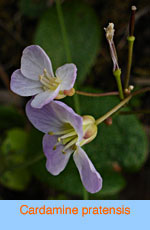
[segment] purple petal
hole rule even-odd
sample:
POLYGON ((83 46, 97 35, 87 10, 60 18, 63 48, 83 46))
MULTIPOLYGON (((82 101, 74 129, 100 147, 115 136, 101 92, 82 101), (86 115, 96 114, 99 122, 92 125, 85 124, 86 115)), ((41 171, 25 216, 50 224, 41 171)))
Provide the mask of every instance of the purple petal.
POLYGON ((58 86, 58 88, 54 91, 47 90, 47 91, 42 92, 34 97, 33 102, 32 100, 31 106, 35 108, 42 108, 42 107, 50 102, 58 95, 60 86, 58 86))
POLYGON ((91 193, 95 193, 102 189, 102 179, 100 175, 96 170, 92 163, 85 152, 81 147, 78 147, 73 156, 75 163, 79 171, 82 182, 87 191, 91 193))
POLYGON ((53 101, 41 108, 42 109, 33 108, 31 105, 32 100, 31 100, 27 103, 26 108, 26 113, 30 121, 36 128, 45 133, 52 132, 57 132, 64 131, 64 124, 68 123, 72 125, 75 129, 78 134, 79 138, 79 140, 81 140, 83 135, 82 124, 82 117, 81 117, 74 112, 70 107, 63 103, 58 101, 53 101))
POLYGON ((68 151, 64 154, 63 155, 62 151, 64 147, 63 145, 58 145, 56 148, 56 150, 53 150, 53 149, 57 142, 57 136, 51 136, 47 134, 45 134, 43 138, 43 150, 46 157, 47 158, 46 167, 49 172, 54 175, 58 175, 59 173, 63 171, 67 164, 71 154, 74 151, 70 150, 66 150, 68 151))
POLYGON ((38 81, 34 81, 23 76, 19 68, 18 70, 14 71, 11 77, 11 81, 10 86, 11 90, 17 94, 23 96, 30 96, 43 92, 41 83, 38 81))
POLYGON ((26 47, 23 52, 23 54, 21 60, 21 71, 24 76, 30 79, 35 80, 39 80, 39 75, 43 74, 44 67, 48 72, 51 76, 54 76, 50 59, 49 58, 43 49, 39 46, 35 45, 31 45, 31 46, 26 47))
POLYGON ((76 78, 77 73, 77 69, 75 65, 73 64, 66 64, 60 67, 56 70, 56 76, 60 78, 62 80, 61 85, 60 91, 61 90, 71 90, 69 89, 73 88, 76 78))

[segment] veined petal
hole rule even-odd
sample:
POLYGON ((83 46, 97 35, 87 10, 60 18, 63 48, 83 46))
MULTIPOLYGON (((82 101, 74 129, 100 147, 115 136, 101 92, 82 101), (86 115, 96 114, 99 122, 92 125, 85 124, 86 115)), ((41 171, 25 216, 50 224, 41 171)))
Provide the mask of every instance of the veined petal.
POLYGON ((35 108, 41 108, 45 105, 52 101, 57 95, 59 92, 59 90, 60 86, 58 86, 56 90, 52 91, 51 90, 47 90, 43 92, 42 92, 34 97, 34 98, 31 103, 31 106, 35 108))
POLYGON ((35 108, 31 107, 32 99, 27 103, 26 108, 26 113, 30 121, 36 128, 45 133, 51 132, 55 133, 59 132, 64 131, 65 127, 65 124, 71 124, 71 125, 76 131, 79 137, 79 141, 81 140, 83 136, 82 123, 82 117, 76 114, 70 107, 63 103, 58 101, 51 101, 51 102, 40 109, 35 108))
POLYGON ((61 145, 57 145, 56 149, 54 151, 54 147, 57 141, 58 136, 51 136, 47 134, 45 134, 43 138, 43 150, 45 155, 47 159, 46 163, 46 167, 49 172, 54 175, 58 175, 59 173, 63 171, 67 164, 71 154, 74 151, 70 149, 68 149, 64 155, 62 152, 64 146, 60 144, 61 145))
POLYGON ((43 92, 42 86, 40 82, 38 81, 36 81, 26 78, 21 72, 19 68, 18 70, 14 71, 11 77, 10 87, 12 91, 19 95, 24 96, 30 96, 43 92))
POLYGON ((76 78, 77 73, 77 69, 75 65, 73 64, 66 64, 60 67, 56 70, 56 76, 61 79, 62 83, 61 81, 61 86, 60 90, 71 90, 69 89, 73 88, 76 78))
POLYGON ((44 69, 46 69, 48 73, 52 76, 54 76, 52 68, 52 66, 51 62, 49 58, 45 52, 40 46, 36 45, 33 45, 26 47, 23 52, 23 54, 21 60, 21 71, 24 76, 30 79, 35 80, 39 80, 39 75, 43 74, 44 69))
POLYGON ((87 191, 91 193, 95 193, 102 189, 102 179, 100 175, 96 170, 94 166, 83 149, 80 147, 78 147, 73 156, 75 163, 79 171, 80 176, 83 184, 87 191))
POLYGON ((78 135, 78 143, 82 140, 83 134, 82 121, 82 117, 75 113, 72 108, 68 106, 62 102, 58 101, 52 101, 54 102, 50 105, 53 110, 55 114, 56 119, 62 123, 63 124, 69 123, 75 130, 78 135))

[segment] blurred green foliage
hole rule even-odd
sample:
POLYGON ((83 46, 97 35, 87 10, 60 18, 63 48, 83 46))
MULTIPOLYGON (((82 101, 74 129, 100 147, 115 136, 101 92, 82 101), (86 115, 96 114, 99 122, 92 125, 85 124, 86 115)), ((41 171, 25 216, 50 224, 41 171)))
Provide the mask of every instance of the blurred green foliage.
POLYGON ((3 164, 4 170, 1 177, 0 178, 0 182, 5 186, 11 189, 20 190, 24 190, 27 186, 30 180, 30 174, 27 168, 25 169, 18 169, 18 165, 23 164, 26 160, 27 151, 28 133, 22 129, 18 128, 15 128, 8 131, 7 132, 6 136, 1 146, 1 156, 3 164), (8 171, 6 170, 5 172, 5 168, 9 170, 8 171))
MULTIPOLYGON (((77 82, 82 83, 86 77, 86 76, 90 69, 93 65, 99 50, 100 44, 100 29, 97 17, 95 13, 92 8, 91 8, 86 4, 80 1, 75 1, 63 4, 62 8, 63 10, 64 17, 69 43, 69 47, 71 52, 72 62, 76 64, 78 69, 78 75, 77 82)), ((66 58, 63 39, 62 37, 61 30, 57 14, 56 7, 52 7, 42 16, 39 22, 35 36, 35 43, 41 46, 48 54, 52 61, 54 69, 66 63, 66 58)))

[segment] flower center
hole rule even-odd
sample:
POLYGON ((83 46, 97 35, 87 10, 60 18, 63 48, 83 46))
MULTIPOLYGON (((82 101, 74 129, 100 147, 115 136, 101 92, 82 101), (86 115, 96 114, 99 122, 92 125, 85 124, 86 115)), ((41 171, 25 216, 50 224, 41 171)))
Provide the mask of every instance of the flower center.
POLYGON ((56 90, 56 89, 59 85, 61 82, 59 78, 57 77, 53 77, 50 75, 48 73, 46 69, 44 69, 43 72, 43 74, 39 76, 39 79, 43 86, 43 88, 45 91, 48 90, 56 90))
POLYGON ((63 131, 52 133, 53 132, 49 132, 50 135, 58 135, 57 143, 56 144, 53 148, 53 150, 56 150, 57 146, 61 144, 65 146, 64 147, 62 151, 62 152, 64 155, 69 148, 75 149, 76 143, 78 139, 78 136, 75 130, 70 124, 66 124, 66 126, 63 131))

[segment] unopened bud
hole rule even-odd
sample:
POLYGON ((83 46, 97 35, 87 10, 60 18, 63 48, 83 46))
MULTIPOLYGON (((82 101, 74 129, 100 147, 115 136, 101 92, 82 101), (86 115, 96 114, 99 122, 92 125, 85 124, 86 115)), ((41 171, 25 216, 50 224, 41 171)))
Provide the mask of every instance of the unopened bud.
POLYGON ((134 88, 134 86, 133 85, 129 85, 129 89, 131 92, 134 88))
POLYGON ((64 90, 64 95, 69 96, 73 96, 75 93, 75 89, 73 88, 69 90, 64 90))
POLYGON ((59 93, 56 97, 55 99, 61 99, 67 96, 73 96, 75 94, 75 90, 76 89, 72 88, 69 90, 59 91, 59 93))
POLYGON ((126 95, 129 95, 131 93, 129 89, 127 87, 124 91, 126 95))
POLYGON ((112 117, 108 117, 104 122, 105 124, 109 126, 112 125, 112 117))
POLYGON ((97 125, 96 125, 94 117, 86 115, 87 116, 83 116, 83 139, 80 144, 81 146, 90 142, 96 137, 97 133, 97 125))
POLYGON ((122 170, 121 166, 117 163, 119 162, 113 162, 112 166, 115 172, 121 172, 122 170))
POLYGON ((131 9, 132 11, 136 11, 137 9, 137 7, 136 6, 132 6, 131 9))
POLYGON ((129 85, 129 87, 124 90, 126 91, 124 91, 126 95, 129 95, 134 88, 134 86, 133 85, 129 85))

